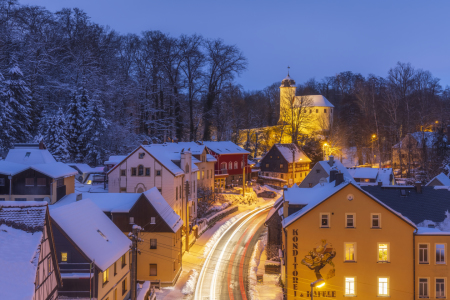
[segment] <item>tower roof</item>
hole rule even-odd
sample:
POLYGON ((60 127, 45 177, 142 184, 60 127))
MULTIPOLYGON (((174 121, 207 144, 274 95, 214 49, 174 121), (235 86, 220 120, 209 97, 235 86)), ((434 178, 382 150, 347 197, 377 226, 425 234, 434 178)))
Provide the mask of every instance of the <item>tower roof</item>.
POLYGON ((281 87, 290 87, 295 86, 295 81, 289 76, 289 72, 288 74, 282 81, 281 87))

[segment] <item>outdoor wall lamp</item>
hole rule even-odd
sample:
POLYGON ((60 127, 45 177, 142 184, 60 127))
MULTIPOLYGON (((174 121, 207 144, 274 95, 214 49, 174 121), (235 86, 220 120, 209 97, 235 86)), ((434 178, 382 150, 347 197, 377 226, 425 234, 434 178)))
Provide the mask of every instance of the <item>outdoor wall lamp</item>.
POLYGON ((313 294, 314 288, 320 288, 324 286, 325 284, 325 280, 322 278, 319 279, 314 282, 313 282, 310 284, 311 288, 311 300, 313 300, 313 294))

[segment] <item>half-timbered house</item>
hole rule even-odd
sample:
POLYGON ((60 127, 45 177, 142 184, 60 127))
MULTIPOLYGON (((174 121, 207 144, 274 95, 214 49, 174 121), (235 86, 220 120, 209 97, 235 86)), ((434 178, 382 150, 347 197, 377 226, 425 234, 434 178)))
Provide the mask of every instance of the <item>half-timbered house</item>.
POLYGON ((99 300, 112 299, 120 300, 129 298, 130 288, 130 259, 129 250, 131 242, 102 211, 102 210, 89 199, 72 203, 51 209, 51 215, 58 261, 64 286, 59 290, 59 295, 71 298, 87 298, 91 297, 99 300))
POLYGON ((0 299, 9 299, 52 300, 58 298, 58 290, 61 286, 60 272, 58 267, 52 230, 47 203, 31 201, 27 202, 4 201, 0 203, 0 299))

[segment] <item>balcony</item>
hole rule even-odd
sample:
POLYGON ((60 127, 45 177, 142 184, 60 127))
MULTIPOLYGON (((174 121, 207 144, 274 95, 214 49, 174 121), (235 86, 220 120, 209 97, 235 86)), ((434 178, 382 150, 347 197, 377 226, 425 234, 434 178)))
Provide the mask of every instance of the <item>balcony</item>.
POLYGON ((216 176, 219 175, 228 175, 227 169, 222 169, 220 170, 215 170, 215 174, 216 176))

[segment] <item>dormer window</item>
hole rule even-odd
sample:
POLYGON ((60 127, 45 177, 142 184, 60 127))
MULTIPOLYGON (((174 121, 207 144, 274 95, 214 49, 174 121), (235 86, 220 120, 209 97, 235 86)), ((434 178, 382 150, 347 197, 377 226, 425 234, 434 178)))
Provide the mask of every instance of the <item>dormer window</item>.
POLYGON ((143 159, 145 155, 145 153, 139 153, 139 159, 143 159))

